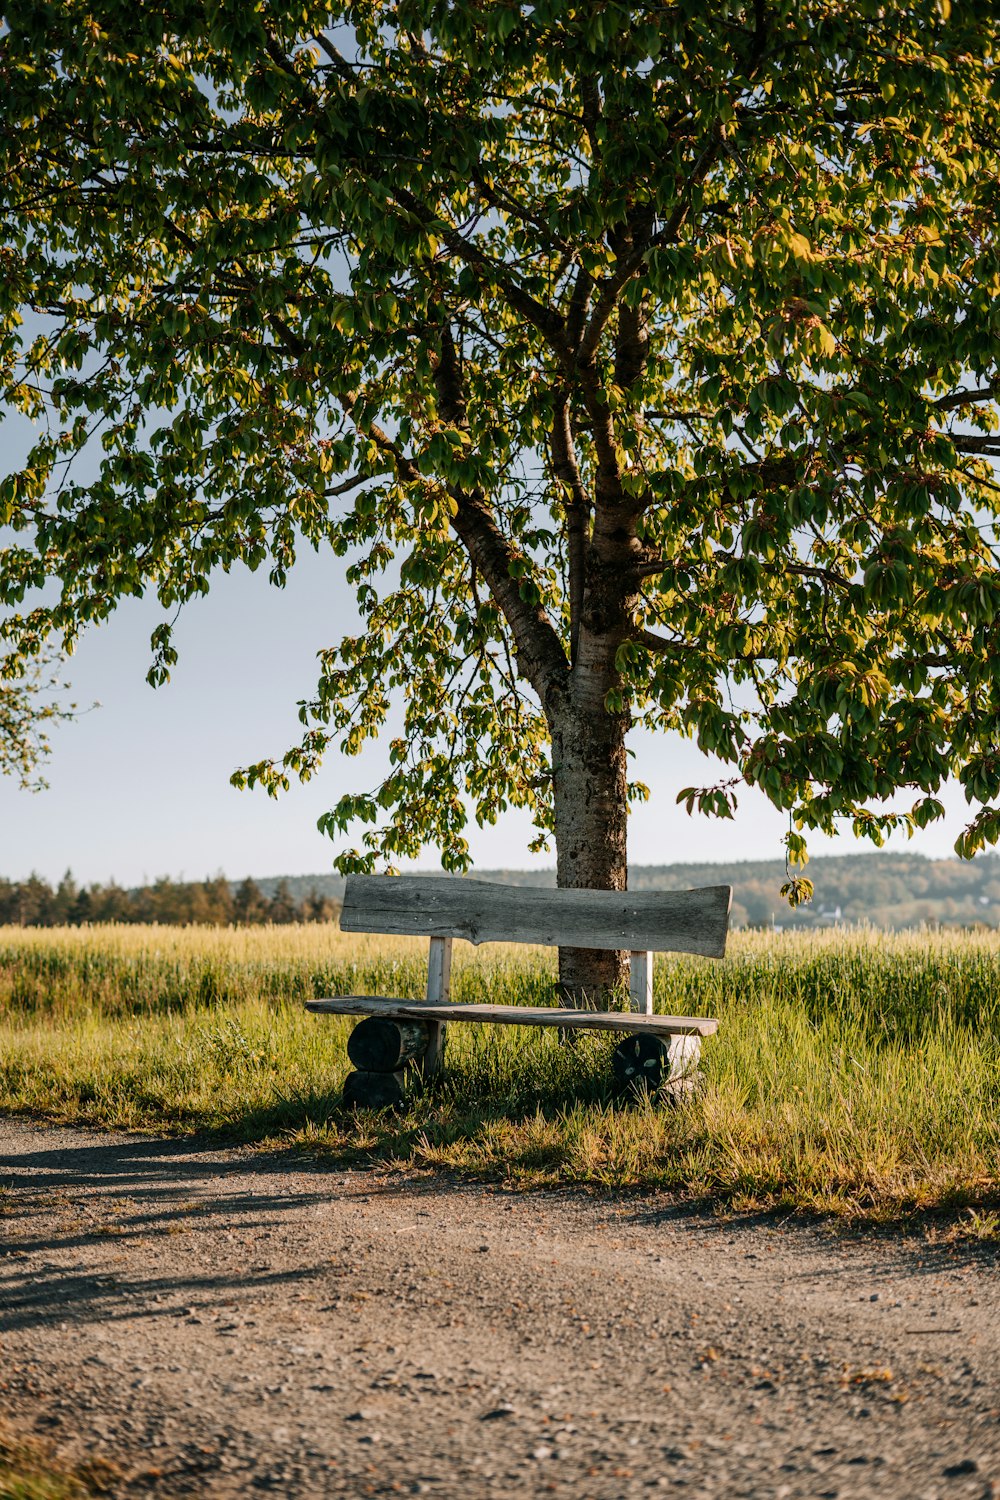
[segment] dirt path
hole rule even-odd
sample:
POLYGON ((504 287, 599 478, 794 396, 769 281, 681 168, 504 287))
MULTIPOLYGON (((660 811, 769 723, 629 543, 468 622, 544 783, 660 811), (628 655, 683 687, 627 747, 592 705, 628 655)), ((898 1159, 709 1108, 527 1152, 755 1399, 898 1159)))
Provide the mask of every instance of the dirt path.
POLYGON ((308 1161, 147 1138, 100 1135, 0 1121, 0 1413, 23 1432, 44 1434, 67 1462, 99 1454, 123 1466, 128 1496, 235 1496, 267 1491, 290 1497, 414 1494, 470 1499, 548 1495, 605 1500, 667 1492, 684 1496, 977 1498, 1000 1496, 1000 1281, 996 1256, 959 1254, 913 1242, 836 1238, 823 1229, 731 1224, 678 1211, 659 1199, 603 1201, 568 1195, 520 1196, 496 1190, 315 1169, 308 1161))

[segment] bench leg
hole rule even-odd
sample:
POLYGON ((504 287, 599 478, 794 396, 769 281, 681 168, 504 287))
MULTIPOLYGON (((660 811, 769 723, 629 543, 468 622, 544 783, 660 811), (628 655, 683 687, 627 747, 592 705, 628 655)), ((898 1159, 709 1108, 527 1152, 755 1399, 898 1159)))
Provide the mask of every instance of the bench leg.
POLYGON ((665 1039, 645 1033, 633 1033, 626 1036, 618 1043, 612 1058, 613 1070, 618 1087, 632 1094, 647 1093, 659 1099, 677 1101, 697 1088, 701 1076, 698 1067, 702 1039, 696 1035, 678 1035, 665 1039))
POLYGON ((668 1050, 669 1060, 669 1072, 657 1091, 657 1098, 664 1103, 676 1105, 698 1092, 704 1080, 699 1064, 701 1052, 701 1038, 696 1035, 671 1036, 668 1050))
POLYGON ((642 1014, 653 1014, 653 953, 648 951, 631 951, 630 956, 630 1010, 642 1014))
POLYGON ((679 1035, 670 1037, 669 1048, 670 1070, 669 1074, 670 1078, 689 1077, 697 1074, 701 1051, 701 1038, 696 1035, 679 1035))
MULTIPOLYGON (((450 999, 450 977, 453 939, 432 937, 430 941, 426 997, 428 1002, 439 1004, 447 1003, 450 999)), ((441 1073, 443 1069, 446 1034, 446 1024, 430 1020, 428 1024, 429 1034, 428 1044, 421 1065, 425 1078, 431 1078, 441 1073)))

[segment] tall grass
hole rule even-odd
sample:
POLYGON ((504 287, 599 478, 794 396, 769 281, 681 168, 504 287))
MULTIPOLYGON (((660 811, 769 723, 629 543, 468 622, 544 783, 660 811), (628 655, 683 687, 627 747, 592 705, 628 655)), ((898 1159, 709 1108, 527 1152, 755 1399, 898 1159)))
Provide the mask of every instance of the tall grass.
MULTIPOLYGON (((535 1028, 451 1027, 446 1084, 416 1096, 401 1114, 349 1116, 339 1106, 350 1020, 308 1015, 301 1002, 315 994, 422 994, 427 944, 417 940, 353 937, 313 927, 233 930, 157 928, 0 929, 0 1109, 109 1126, 221 1132, 236 1139, 291 1139, 343 1160, 375 1160, 538 1184, 573 1182, 627 1188, 664 1187, 741 1206, 786 1204, 885 1219, 920 1210, 947 1210, 984 1235, 996 1229, 1000 1203, 1000 936, 959 933, 736 934, 724 963, 672 957, 658 961, 654 994, 658 1011, 719 1016, 722 1026, 704 1048, 705 1089, 682 1107, 624 1106, 609 1092, 611 1037, 584 1036, 571 1048, 535 1028)), ((550 1003, 555 969, 549 951, 497 946, 474 950, 463 944, 455 951, 454 999, 550 1003)))

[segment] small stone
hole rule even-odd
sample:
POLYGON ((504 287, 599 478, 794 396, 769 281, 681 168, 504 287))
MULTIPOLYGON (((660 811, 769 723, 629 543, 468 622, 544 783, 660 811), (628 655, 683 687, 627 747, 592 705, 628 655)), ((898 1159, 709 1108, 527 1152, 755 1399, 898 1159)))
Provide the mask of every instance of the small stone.
POLYGON ((537 1461, 543 1461, 549 1459, 552 1455, 552 1449, 544 1444, 541 1444, 532 1451, 532 1458, 537 1461))
POLYGON ((491 1421, 512 1416, 515 1414, 515 1409, 510 1403, 502 1403, 481 1416, 480 1421, 491 1421))

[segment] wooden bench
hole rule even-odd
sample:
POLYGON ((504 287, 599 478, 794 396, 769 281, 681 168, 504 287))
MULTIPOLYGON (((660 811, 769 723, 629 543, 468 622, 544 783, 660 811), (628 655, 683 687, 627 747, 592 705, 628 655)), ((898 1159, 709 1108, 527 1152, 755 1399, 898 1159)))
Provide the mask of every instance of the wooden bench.
POLYGON ((411 1067, 430 1077, 443 1069, 446 1024, 459 1022, 558 1027, 562 1030, 604 1030, 624 1033, 613 1057, 619 1083, 654 1087, 690 1076, 697 1067, 702 1039, 714 1033, 719 1023, 713 1018, 654 1014, 652 999, 653 952, 686 952, 714 958, 724 957, 732 892, 725 884, 696 890, 621 892, 543 889, 437 877, 356 876, 348 878, 341 917, 342 931, 430 937, 430 946, 425 1000, 355 995, 306 1001, 309 1011, 366 1017, 349 1038, 348 1053, 357 1070, 345 1081, 345 1104, 377 1106, 399 1102, 404 1096, 405 1072, 411 1067), (451 948, 456 937, 477 944, 494 941, 628 951, 630 955, 630 1012, 450 1002, 451 948))

